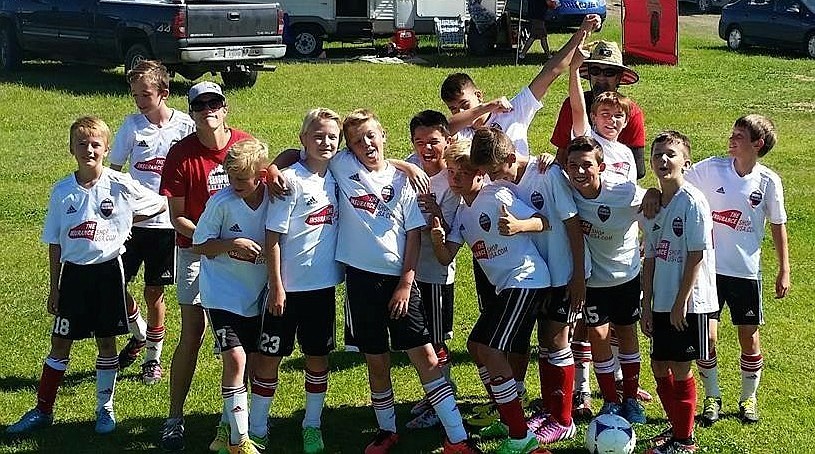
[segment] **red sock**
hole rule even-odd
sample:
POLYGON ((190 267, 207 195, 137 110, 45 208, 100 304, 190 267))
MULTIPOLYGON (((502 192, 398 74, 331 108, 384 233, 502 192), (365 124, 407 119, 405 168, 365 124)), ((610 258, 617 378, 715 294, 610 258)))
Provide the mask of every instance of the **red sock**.
POLYGON ((58 389, 65 373, 65 369, 59 370, 48 364, 50 362, 67 366, 67 360, 60 361, 48 358, 44 364, 38 389, 37 396, 37 408, 43 413, 48 414, 52 413, 58 389))
POLYGON ((575 368, 571 349, 568 347, 549 354, 549 367, 551 380, 549 401, 551 414, 561 425, 568 426, 572 424, 572 394, 574 387, 575 368))
POLYGON ((498 409, 501 419, 509 428, 509 435, 511 438, 518 439, 525 437, 528 429, 525 420, 521 402, 517 394, 515 380, 512 378, 506 378, 498 376, 493 379, 490 386, 492 390, 498 409))
POLYGON ((674 380, 674 396, 671 413, 672 418, 671 421, 673 429, 674 438, 682 440, 692 438, 696 401, 697 398, 695 380, 692 376, 685 380, 674 380))
POLYGON ((607 402, 620 403, 616 388, 616 384, 613 372, 605 373, 595 372, 598 383, 603 399, 607 402))
POLYGON ((624 398, 636 398, 639 386, 639 378, 641 362, 637 361, 636 362, 624 363, 621 362, 621 369, 623 377, 623 394, 624 398))
POLYGON ((538 367, 542 401, 546 411, 551 411, 552 406, 550 401, 556 379, 553 375, 552 371, 552 367, 549 363, 548 358, 548 352, 546 357, 538 356, 538 367))
POLYGON ((656 389, 664 410, 669 421, 673 421, 672 411, 672 405, 674 397, 674 382, 672 374, 665 377, 657 377, 656 380, 657 387, 656 389))

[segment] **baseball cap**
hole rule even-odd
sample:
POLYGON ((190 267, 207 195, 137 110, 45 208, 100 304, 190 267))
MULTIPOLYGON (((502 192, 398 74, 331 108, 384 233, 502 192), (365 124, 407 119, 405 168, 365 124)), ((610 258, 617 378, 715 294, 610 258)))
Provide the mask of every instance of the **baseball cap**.
POLYGON ((217 95, 223 99, 225 99, 221 87, 216 83, 209 81, 204 81, 199 83, 198 83, 191 87, 188 93, 188 101, 190 103, 200 96, 204 94, 213 94, 217 95))

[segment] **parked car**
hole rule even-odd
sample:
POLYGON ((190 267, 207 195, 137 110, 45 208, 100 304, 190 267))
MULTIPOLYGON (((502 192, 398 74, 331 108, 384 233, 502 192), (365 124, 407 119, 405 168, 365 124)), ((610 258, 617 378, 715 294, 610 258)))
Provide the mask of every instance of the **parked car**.
POLYGON ((805 51, 810 58, 815 58, 815 0, 738 0, 723 7, 718 30, 719 36, 726 41, 729 49, 738 50, 751 45, 773 48, 786 48, 805 51))
POLYGON ((709 12, 715 8, 720 8, 727 4, 730 0, 678 0, 681 2, 695 4, 699 12, 704 13, 709 12))
POLYGON ((550 9, 547 13, 546 23, 555 26, 568 27, 579 26, 583 19, 588 14, 598 14, 604 22, 606 15, 606 0, 560 0, 557 8, 550 9))

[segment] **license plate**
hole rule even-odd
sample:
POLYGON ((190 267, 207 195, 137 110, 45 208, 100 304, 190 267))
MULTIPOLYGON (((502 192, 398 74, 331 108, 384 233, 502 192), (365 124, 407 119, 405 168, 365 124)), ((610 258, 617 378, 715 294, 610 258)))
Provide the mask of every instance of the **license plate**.
POLYGON ((228 58, 239 58, 243 57, 243 48, 227 48, 225 51, 225 57, 228 58))

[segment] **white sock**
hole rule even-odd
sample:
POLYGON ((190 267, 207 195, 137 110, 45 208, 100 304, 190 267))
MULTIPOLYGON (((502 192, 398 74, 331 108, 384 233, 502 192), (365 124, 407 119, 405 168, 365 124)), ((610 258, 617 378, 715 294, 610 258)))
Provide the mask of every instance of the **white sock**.
POLYGON ((378 424, 380 429, 396 433, 396 418, 394 404, 394 398, 392 388, 382 392, 375 392, 371 391, 371 395, 372 405, 375 411, 378 424))
POLYGON ((273 402, 275 392, 278 386, 278 379, 271 380, 253 377, 252 382, 252 391, 251 410, 249 414, 249 431, 253 436, 264 437, 268 434, 268 417, 271 406, 273 402))
POLYGON ((311 427, 321 428, 321 417, 324 406, 328 382, 328 370, 320 372, 305 370, 305 389, 306 393, 305 414, 302 424, 302 428, 311 427))
POLYGON ((760 380, 763 366, 763 358, 760 352, 754 355, 741 354, 740 361, 742 380, 742 389, 740 401, 743 401, 749 398, 755 397, 760 380))
POLYGON ((159 327, 149 327, 148 325, 146 332, 146 338, 144 362, 152 361, 154 360, 160 363, 161 354, 162 352, 165 334, 165 329, 163 326, 159 327))
POLYGON ((147 324, 141 315, 139 308, 137 307, 135 313, 127 316, 128 324, 128 329, 131 335, 139 341, 142 342, 146 341, 147 329, 147 324))
POLYGON ((230 426, 230 442, 233 446, 239 444, 242 438, 248 434, 248 421, 249 411, 248 413, 247 391, 245 385, 237 387, 222 387, 222 394, 227 412, 230 426))
POLYGON ((118 356, 106 357, 98 356, 96 360, 96 386, 97 404, 96 411, 98 412, 104 408, 109 411, 113 411, 113 399, 114 395, 116 378, 118 369, 118 356))
POLYGON ((715 355, 706 360, 697 360, 697 366, 699 378, 703 385, 705 392, 705 397, 712 397, 721 398, 721 392, 719 387, 717 357, 715 355))
POLYGON ((451 443, 458 443, 468 438, 463 423, 462 418, 456 403, 452 388, 449 383, 443 376, 433 381, 423 385, 428 400, 432 405, 443 425, 448 438, 451 443))
POLYGON ((614 378, 616 382, 622 381, 623 377, 622 372, 619 360, 619 345, 611 345, 612 355, 613 353, 614 367, 614 378))

